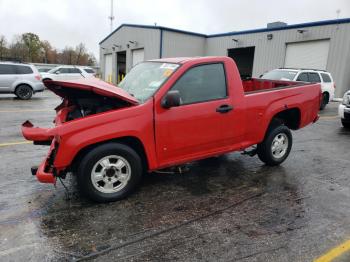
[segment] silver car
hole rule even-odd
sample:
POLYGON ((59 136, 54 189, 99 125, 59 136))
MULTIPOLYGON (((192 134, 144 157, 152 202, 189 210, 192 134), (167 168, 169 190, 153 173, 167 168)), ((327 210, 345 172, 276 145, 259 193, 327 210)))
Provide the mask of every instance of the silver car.
POLYGON ((43 91, 45 88, 41 76, 35 66, 27 64, 16 63, 10 62, 0 62, 0 94, 7 94, 14 93, 17 97, 21 99, 26 100, 30 99, 34 93, 43 91))

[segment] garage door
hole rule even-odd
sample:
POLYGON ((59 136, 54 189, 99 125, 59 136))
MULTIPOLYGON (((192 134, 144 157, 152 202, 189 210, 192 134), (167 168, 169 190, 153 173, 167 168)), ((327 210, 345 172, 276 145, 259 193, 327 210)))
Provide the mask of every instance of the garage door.
POLYGON ((305 42, 291 43, 287 44, 285 60, 285 68, 304 68, 317 69, 321 69, 326 70, 330 40, 320 40, 318 41, 311 41, 305 42))
POLYGON ((107 54, 103 57, 105 58, 105 65, 104 70, 105 72, 104 77, 105 81, 110 82, 112 82, 112 54, 107 54))
POLYGON ((144 61, 144 49, 137 49, 132 51, 132 59, 133 63, 132 64, 133 66, 143 61, 144 61))

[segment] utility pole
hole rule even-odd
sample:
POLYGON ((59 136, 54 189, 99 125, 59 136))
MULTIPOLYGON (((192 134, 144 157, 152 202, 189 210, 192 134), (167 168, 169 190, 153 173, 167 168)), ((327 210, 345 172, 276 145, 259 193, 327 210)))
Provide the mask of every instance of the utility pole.
POLYGON ((337 18, 338 20, 340 17, 341 10, 339 9, 336 10, 337 18))
POLYGON ((113 10, 113 0, 111 0, 111 15, 107 18, 110 19, 110 30, 112 33, 113 29, 113 21, 115 18, 113 14, 114 13, 113 10))

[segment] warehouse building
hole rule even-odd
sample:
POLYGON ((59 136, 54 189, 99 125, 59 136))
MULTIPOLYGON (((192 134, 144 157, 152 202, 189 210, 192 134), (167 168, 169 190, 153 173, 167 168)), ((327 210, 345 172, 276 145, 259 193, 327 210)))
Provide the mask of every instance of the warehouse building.
POLYGON ((337 86, 336 96, 341 97, 346 90, 350 89, 350 18, 290 25, 280 22, 269 23, 266 28, 211 35, 207 35, 159 26, 152 26, 128 24, 123 24, 100 42, 100 61, 102 76, 106 81, 118 83, 135 64, 145 60, 170 57, 203 56, 228 56, 233 58, 237 64, 242 77, 258 77, 262 74, 272 69, 284 67, 293 68, 307 68, 327 70, 332 73, 337 86))

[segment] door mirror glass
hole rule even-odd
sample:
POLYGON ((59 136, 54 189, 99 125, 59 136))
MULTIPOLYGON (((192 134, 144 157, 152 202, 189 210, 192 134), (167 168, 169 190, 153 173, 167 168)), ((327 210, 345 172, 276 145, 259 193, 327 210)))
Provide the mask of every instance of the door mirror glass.
POLYGON ((180 105, 181 104, 181 100, 179 91, 177 90, 170 90, 163 99, 161 105, 162 103, 162 107, 168 109, 172 107, 176 107, 180 105))

